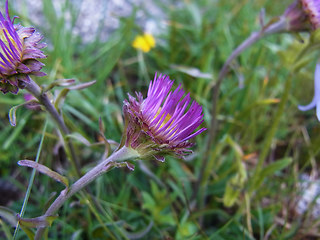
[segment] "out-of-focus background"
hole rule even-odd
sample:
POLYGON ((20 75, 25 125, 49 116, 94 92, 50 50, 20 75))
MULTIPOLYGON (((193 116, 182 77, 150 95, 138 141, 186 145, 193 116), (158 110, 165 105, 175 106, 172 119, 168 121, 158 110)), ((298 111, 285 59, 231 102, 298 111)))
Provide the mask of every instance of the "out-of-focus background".
MULTIPOLYGON (((309 34, 293 35, 285 33, 264 38, 242 54, 232 65, 232 69, 222 83, 218 104, 218 127, 216 139, 210 149, 208 164, 201 176, 201 170, 205 161, 205 148, 209 133, 207 132, 196 137, 192 155, 183 160, 167 157, 164 163, 153 161, 137 163, 133 172, 123 168, 115 169, 99 178, 89 186, 93 201, 86 201, 83 194, 78 194, 65 204, 49 231, 49 239, 287 239, 320 239, 319 219, 320 211, 318 167, 320 136, 320 125, 313 110, 302 112, 297 109, 297 104, 307 104, 312 99, 314 70, 318 55, 317 51, 311 52, 298 72, 292 74, 292 62, 309 42, 309 34), (262 154, 266 154, 263 171, 259 179, 259 187, 253 191, 250 184, 255 167, 262 154), (284 104, 281 100, 286 93, 290 94, 284 104)), ((210 129, 212 92, 220 69, 231 52, 254 31, 259 31, 261 11, 265 9, 265 22, 283 13, 292 1, 260 0, 221 1, 217 0, 180 1, 104 0, 9 0, 10 16, 20 16, 14 21, 25 26, 33 26, 42 34, 47 45, 44 71, 49 75, 33 80, 44 86, 57 79, 74 79, 79 83, 97 80, 95 85, 80 91, 70 91, 62 106, 65 121, 74 134, 74 144, 81 159, 82 173, 94 166, 105 150, 99 135, 99 117, 104 124, 106 137, 119 143, 123 128, 122 103, 129 93, 140 91, 145 95, 148 84, 156 72, 167 74, 175 81, 175 86, 181 83, 186 91, 203 106, 205 121, 202 126, 210 129), (155 47, 145 53, 131 46, 134 39, 145 32, 150 33, 156 41, 155 47)), ((17 95, 10 94, 0 95, 0 204, 16 212, 20 211, 32 170, 18 166, 17 161, 23 159, 35 160, 43 128, 47 117, 45 111, 32 111, 24 107, 17 109, 17 127, 9 125, 8 113, 11 108, 24 102, 25 90, 21 90, 17 95)), ((53 122, 50 120, 40 155, 41 163, 68 177, 73 182, 76 178, 66 157, 53 122)), ((60 192, 64 187, 45 176, 37 174, 26 210, 25 217, 31 218, 41 215, 53 192, 60 192)), ((2 207, 0 213, 0 238, 9 239, 15 229, 5 220, 2 207)), ((27 235, 21 230, 16 239, 27 239, 27 235)), ((57 87, 52 92, 52 97, 57 96, 62 88, 57 87)), ((3 13, 4 0, 0 6, 3 13)))

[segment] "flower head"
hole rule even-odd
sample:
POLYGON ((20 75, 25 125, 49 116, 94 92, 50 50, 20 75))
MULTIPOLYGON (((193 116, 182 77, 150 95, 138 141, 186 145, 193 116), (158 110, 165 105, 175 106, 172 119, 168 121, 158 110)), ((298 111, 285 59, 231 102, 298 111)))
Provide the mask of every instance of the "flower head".
POLYGON ((320 1, 318 0, 301 0, 302 5, 305 12, 308 14, 309 20, 311 23, 313 27, 313 29, 316 29, 320 27, 320 1))
POLYGON ((316 66, 314 81, 314 96, 312 100, 308 105, 304 106, 300 105, 298 106, 299 110, 304 111, 306 111, 316 107, 316 114, 319 121, 320 121, 320 62, 318 62, 316 66))
POLYGON ((29 28, 23 27, 19 24, 13 25, 15 18, 11 20, 8 9, 8 0, 6 2, 5 17, 0 11, 0 90, 4 93, 10 92, 17 93, 19 89, 24 87, 24 84, 30 81, 29 75, 44 76, 45 74, 40 71, 44 64, 35 59, 40 58, 44 58, 46 57, 40 49, 46 46, 44 43, 38 43, 42 40, 42 36, 36 32, 34 28, 29 28))
POLYGON ((192 151, 187 149, 194 145, 189 140, 207 129, 202 128, 194 132, 200 125, 203 121, 202 107, 196 102, 191 100, 189 93, 183 97, 185 93, 180 84, 176 90, 172 91, 173 82, 168 76, 160 74, 158 77, 156 73, 154 80, 150 82, 147 96, 144 100, 141 93, 136 93, 137 99, 128 94, 130 100, 125 100, 123 110, 126 122, 126 130, 122 144, 134 149, 139 153, 142 158, 147 158, 152 156, 159 160, 164 160, 163 154, 172 154, 181 157, 192 151))
POLYGON ((307 31, 314 30, 320 27, 320 1, 318 0, 295 0, 286 10, 284 14, 285 19, 286 17, 287 25, 287 30, 292 31, 307 31))
POLYGON ((309 22, 307 13, 303 10, 300 0, 295 0, 286 10, 284 14, 285 17, 287 22, 287 30, 292 31, 306 31, 311 29, 311 27, 310 22, 309 22))
POLYGON ((155 47, 155 42, 156 44, 154 37, 150 34, 146 33, 143 35, 138 35, 134 40, 132 43, 132 46, 137 49, 142 50, 144 52, 148 52, 153 48, 155 47))

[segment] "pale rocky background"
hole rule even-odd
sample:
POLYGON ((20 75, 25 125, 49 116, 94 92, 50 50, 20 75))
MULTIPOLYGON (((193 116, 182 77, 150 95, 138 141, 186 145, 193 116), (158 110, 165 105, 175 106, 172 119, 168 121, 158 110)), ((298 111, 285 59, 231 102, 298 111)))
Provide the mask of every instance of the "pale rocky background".
MULTIPOLYGON (((72 32, 76 35, 81 35, 84 43, 87 43, 93 41, 98 33, 99 27, 102 24, 103 31, 100 32, 101 40, 107 40, 110 34, 119 27, 120 22, 119 17, 129 17, 136 6, 137 11, 136 14, 136 23, 140 26, 143 31, 151 33, 155 35, 165 30, 167 17, 166 14, 159 5, 168 6, 173 2, 169 0, 156 1, 132 0, 68 0, 79 13, 75 28, 72 32)), ((42 26, 47 24, 43 14, 43 1, 52 1, 54 6, 53 12, 54 10, 60 18, 61 17, 70 22, 71 14, 68 12, 63 13, 62 10, 66 0, 9 0, 9 4, 14 8, 16 12, 31 19, 36 26, 42 26)), ((181 4, 174 3, 175 8, 181 4)), ((2 7, 4 4, 2 1, 1 3, 2 7)))

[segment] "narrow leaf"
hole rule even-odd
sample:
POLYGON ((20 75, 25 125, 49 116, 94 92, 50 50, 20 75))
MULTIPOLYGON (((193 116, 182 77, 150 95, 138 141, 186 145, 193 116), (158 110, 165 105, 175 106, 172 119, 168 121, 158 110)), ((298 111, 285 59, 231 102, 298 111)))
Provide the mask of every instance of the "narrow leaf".
POLYGON ((8 114, 9 120, 11 126, 16 126, 16 112, 18 108, 26 105, 34 103, 38 103, 38 101, 36 100, 31 100, 29 101, 28 101, 13 107, 10 109, 8 114))
POLYGON ((11 228, 11 227, 7 225, 4 221, 1 220, 1 217, 0 219, 0 228, 5 236, 6 236, 6 239, 10 240, 14 239, 12 237, 11 230, 10 232, 11 228))
POLYGON ((130 233, 126 232, 126 236, 130 239, 140 239, 146 236, 151 229, 154 223, 152 222, 154 221, 150 221, 150 223, 143 229, 138 232, 132 233, 130 233))
POLYGON ((82 239, 82 236, 81 236, 83 232, 83 229, 80 229, 76 231, 72 234, 71 239, 72 240, 78 240, 82 239))
POLYGON ((257 189, 262 183, 265 178, 270 176, 274 174, 274 173, 283 169, 289 165, 292 161, 292 158, 286 158, 284 159, 275 161, 267 166, 262 170, 261 169, 260 173, 255 180, 255 181, 253 184, 253 189, 257 189))
POLYGON ((29 228, 24 226, 20 226, 23 231, 28 237, 30 240, 34 240, 34 236, 35 236, 34 232, 29 228))
POLYGON ((67 178, 52 170, 45 166, 34 161, 26 160, 21 160, 17 163, 21 166, 25 166, 28 167, 33 168, 42 173, 45 174, 50 177, 57 181, 63 183, 68 189, 69 183, 67 178))
POLYGON ((274 174, 274 173, 283 169, 288 166, 288 165, 292 163, 292 158, 284 158, 286 159, 278 160, 270 164, 263 169, 260 174, 261 175, 259 176, 264 178, 274 174))
POLYGON ((210 73, 206 73, 202 72, 197 68, 189 67, 188 66, 176 65, 172 64, 170 67, 176 70, 186 74, 193 77, 199 78, 212 79, 213 77, 214 76, 210 73))
POLYGON ((101 116, 99 119, 99 133, 103 140, 105 144, 105 150, 104 157, 108 157, 109 153, 111 152, 111 148, 110 144, 104 134, 104 127, 103 123, 101 119, 101 116))
POLYGON ((96 80, 95 80, 88 82, 84 83, 69 87, 70 90, 79 90, 87 88, 91 86, 96 83, 96 80))
POLYGON ((67 88, 66 88, 62 90, 59 94, 56 99, 55 104, 54 104, 56 109, 59 109, 59 105, 63 103, 66 97, 70 90, 67 88))
POLYGON ((230 145, 237 155, 237 157, 238 157, 242 158, 244 154, 243 155, 243 151, 240 145, 236 142, 228 135, 227 135, 225 139, 226 143, 228 143, 230 145))
POLYGON ((240 194, 243 190, 245 182, 247 179, 247 175, 243 165, 243 168, 238 170, 238 171, 235 176, 230 179, 227 183, 225 191, 223 198, 223 202, 226 207, 230 207, 234 205, 240 194))
POLYGON ((55 198, 57 194, 57 192, 52 192, 49 196, 47 201, 45 203, 43 209, 45 211, 48 209, 55 199, 55 198))
POLYGON ((57 86, 69 86, 75 83, 75 79, 59 79, 54 81, 44 89, 44 92, 46 92, 52 89, 57 86))
POLYGON ((16 225, 18 220, 15 212, 10 209, 6 208, 7 207, 0 206, 0 217, 12 226, 15 226, 16 225))
POLYGON ((15 106, 11 108, 8 115, 9 117, 9 121, 11 126, 16 126, 16 111, 18 107, 19 106, 15 106))
POLYGON ((69 139, 71 138, 76 140, 82 143, 87 146, 91 146, 91 143, 83 136, 79 133, 70 133, 72 134, 68 134, 67 137, 69 139))
POLYGON ((40 217, 25 219, 20 218, 19 221, 19 222, 22 227, 35 228, 42 228, 46 227, 51 226, 52 222, 58 217, 56 216, 40 216, 40 217))

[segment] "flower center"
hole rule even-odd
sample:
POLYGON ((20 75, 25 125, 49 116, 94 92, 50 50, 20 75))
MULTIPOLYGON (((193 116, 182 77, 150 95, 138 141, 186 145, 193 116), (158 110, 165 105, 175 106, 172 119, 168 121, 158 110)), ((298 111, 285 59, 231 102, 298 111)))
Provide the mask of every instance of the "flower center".
POLYGON ((153 126, 152 126, 154 133, 157 137, 158 138, 163 138, 168 140, 172 137, 176 135, 177 132, 176 127, 172 127, 172 123, 173 124, 175 120, 171 121, 169 125, 168 125, 164 128, 165 125, 171 120, 172 116, 168 113, 164 113, 160 116, 159 116, 161 113, 161 107, 157 112, 157 113, 153 119, 159 118, 158 119, 158 121, 154 122, 153 126), (162 122, 161 123, 161 124, 158 123, 162 122), (169 139, 168 137, 169 136, 170 136, 169 139), (165 118, 164 116, 165 114, 165 118))
MULTIPOLYGON (((1 39, 0 48, 0 52, 3 56, 4 58, 10 62, 12 62, 12 59, 17 58, 17 52, 13 52, 17 49, 18 49, 18 45, 17 44, 9 33, 7 29, 2 28, 1 30, 0 28, 0 41, 1 39)), ((1 60, 0 62, 1 64, 1 60)))
MULTIPOLYGON (((171 118, 171 115, 169 114, 167 114, 165 118, 160 127, 162 128, 171 118)), ((169 128, 172 124, 172 123, 168 126, 169 128)))

